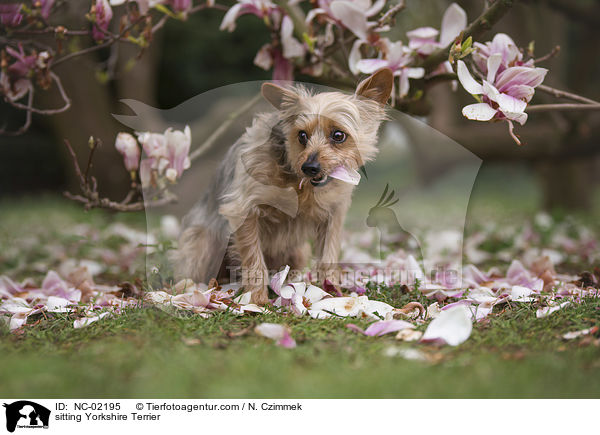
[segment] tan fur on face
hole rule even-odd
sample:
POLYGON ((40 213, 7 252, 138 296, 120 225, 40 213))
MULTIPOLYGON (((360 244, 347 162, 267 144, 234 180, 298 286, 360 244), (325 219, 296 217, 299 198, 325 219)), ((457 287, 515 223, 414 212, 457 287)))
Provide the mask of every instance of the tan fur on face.
POLYGON ((333 178, 325 185, 316 187, 307 181, 299 188, 300 180, 305 177, 301 168, 311 154, 316 153, 323 174, 328 174, 339 165, 356 169, 375 157, 378 127, 385 116, 382 104, 388 99, 392 76, 390 70, 382 70, 361 83, 355 95, 329 92, 314 95, 302 87, 284 89, 270 84, 263 86, 263 95, 278 108, 277 113, 258 115, 252 125, 232 148, 221 166, 213 187, 185 219, 185 229, 179 242, 180 248, 176 256, 179 275, 206 282, 215 267, 209 260, 210 244, 232 235, 230 245, 227 249, 226 262, 242 264, 242 283, 251 293, 255 303, 267 303, 267 269, 278 269, 287 264, 299 269, 305 267, 307 241, 313 239, 319 268, 324 277, 334 280, 332 272, 338 259, 341 231, 354 186, 333 178), (348 136, 344 143, 335 143, 330 139, 334 130, 341 130, 348 136), (310 137, 306 146, 297 141, 299 130, 305 130, 310 137))

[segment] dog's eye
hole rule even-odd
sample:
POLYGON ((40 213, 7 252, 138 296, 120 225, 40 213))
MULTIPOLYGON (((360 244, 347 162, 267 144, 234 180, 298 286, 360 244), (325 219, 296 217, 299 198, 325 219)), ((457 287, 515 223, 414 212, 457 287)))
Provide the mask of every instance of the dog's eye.
POLYGON ((302 130, 298 132, 298 140, 302 145, 306 145, 308 141, 308 136, 306 132, 302 130))
POLYGON ((346 140, 347 136, 343 131, 339 130, 336 130, 332 133, 331 138, 332 140, 337 143, 342 143, 346 140))

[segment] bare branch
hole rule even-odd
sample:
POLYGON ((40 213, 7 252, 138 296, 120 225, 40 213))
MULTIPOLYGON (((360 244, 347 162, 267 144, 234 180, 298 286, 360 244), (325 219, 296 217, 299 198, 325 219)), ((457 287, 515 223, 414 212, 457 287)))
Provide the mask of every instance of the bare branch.
POLYGON ((559 53, 561 48, 557 44, 551 51, 551 52, 539 58, 535 59, 534 58, 534 63, 537 64, 548 60, 554 57, 559 53))
POLYGON ((260 93, 255 96, 239 109, 231 114, 227 120, 223 123, 197 148, 189 156, 192 162, 213 146, 214 142, 225 132, 236 119, 247 111, 260 100, 261 96, 260 93))
POLYGON ((577 111, 581 110, 586 111, 590 110, 592 111, 596 110, 600 110, 600 104, 542 104, 538 105, 531 105, 527 107, 527 112, 534 112, 557 111, 577 111))
POLYGON ((600 104, 600 102, 595 101, 582 96, 581 96, 544 85, 539 85, 536 89, 541 91, 552 95, 557 98, 561 98, 561 97, 584 103, 595 105, 600 104))

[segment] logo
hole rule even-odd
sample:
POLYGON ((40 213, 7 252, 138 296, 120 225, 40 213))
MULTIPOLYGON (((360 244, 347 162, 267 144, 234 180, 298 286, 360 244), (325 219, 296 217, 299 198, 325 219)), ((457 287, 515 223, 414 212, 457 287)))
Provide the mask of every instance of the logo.
POLYGON ((6 409, 6 427, 9 432, 14 432, 16 428, 48 428, 50 415, 51 411, 43 406, 31 401, 21 400, 23 401, 17 401, 10 404, 2 404, 6 409))

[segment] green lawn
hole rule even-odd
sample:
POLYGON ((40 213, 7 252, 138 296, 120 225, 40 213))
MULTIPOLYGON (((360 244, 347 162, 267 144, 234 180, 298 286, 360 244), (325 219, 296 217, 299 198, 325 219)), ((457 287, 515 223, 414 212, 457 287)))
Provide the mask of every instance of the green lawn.
MULTIPOLYGON (((239 317, 222 311, 207 320, 180 312, 169 312, 151 307, 127 310, 123 315, 102 320, 82 329, 73 329, 73 319, 62 313, 47 320, 42 317, 30 318, 28 326, 16 333, 0 328, 0 397, 94 397, 166 397, 213 398, 236 397, 343 398, 600 398, 600 350, 595 337, 566 341, 561 338, 563 333, 598 325, 600 317, 600 300, 587 299, 580 305, 568 307, 545 318, 536 319, 534 305, 527 303, 504 305, 486 320, 475 325, 473 333, 465 343, 455 348, 395 341, 393 334, 383 337, 366 337, 346 329, 346 323, 367 324, 353 319, 318 320, 273 314, 239 317), (295 349, 284 349, 252 332, 252 326, 262 322, 287 323, 298 345, 295 349), (424 360, 408 360, 401 356, 389 356, 390 348, 419 350, 424 360)), ((117 221, 144 228, 144 216, 120 216, 97 212, 84 214, 75 206, 51 199, 2 204, 0 219, 1 274, 6 273, 17 280, 29 276, 39 279, 47 268, 56 268, 60 258, 91 256, 98 247, 117 250, 122 242, 118 237, 84 237, 71 234, 80 222, 103 228, 117 221)), ((397 289, 375 288, 381 299, 398 305, 422 298, 414 289, 401 294, 397 289)), ((97 277, 98 282, 135 278, 129 271, 112 269, 97 277)))

